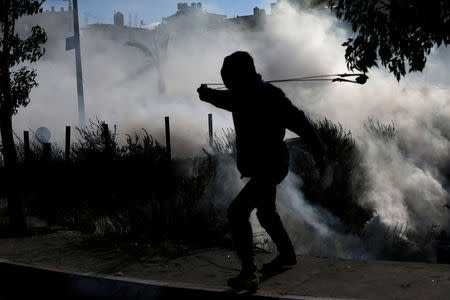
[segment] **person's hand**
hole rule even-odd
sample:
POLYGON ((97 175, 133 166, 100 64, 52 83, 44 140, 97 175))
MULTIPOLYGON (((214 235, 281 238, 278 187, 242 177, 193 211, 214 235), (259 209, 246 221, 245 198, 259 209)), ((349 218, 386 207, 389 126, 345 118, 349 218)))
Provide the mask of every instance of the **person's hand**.
POLYGON ((197 91, 199 95, 199 97, 202 101, 206 101, 210 98, 212 89, 207 87, 207 85, 205 84, 201 84, 197 91))

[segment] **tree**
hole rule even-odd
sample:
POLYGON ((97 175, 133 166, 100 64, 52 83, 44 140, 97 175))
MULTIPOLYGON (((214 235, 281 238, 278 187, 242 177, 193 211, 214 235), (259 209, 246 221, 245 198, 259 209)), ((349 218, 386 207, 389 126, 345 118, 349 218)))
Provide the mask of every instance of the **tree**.
POLYGON ((1 9, 0 18, 0 22, 2 30, 2 36, 0 42, 0 75, 1 83, 0 96, 0 131, 2 142, 2 151, 4 158, 4 163, 8 176, 8 182, 1 185, 7 189, 6 193, 8 200, 8 207, 11 229, 19 233, 24 233, 26 230, 26 225, 22 200, 19 195, 18 185, 17 162, 17 156, 16 149, 13 137, 12 118, 17 112, 19 108, 27 106, 30 101, 29 96, 31 89, 37 86, 36 77, 36 70, 22 65, 25 62, 35 63, 44 53, 45 49, 40 46, 46 42, 47 37, 43 29, 38 26, 32 27, 30 36, 22 40, 15 31, 15 21, 23 15, 30 15, 42 12, 41 6, 44 1, 22 0, 0 0, 1 9))
POLYGON ((166 90, 163 76, 162 71, 162 65, 168 46, 170 38, 168 32, 162 29, 154 29, 152 33, 150 42, 148 46, 142 43, 134 41, 127 41, 125 45, 139 49, 148 59, 147 63, 143 64, 145 65, 135 73, 135 76, 138 76, 145 72, 153 66, 155 66, 157 71, 158 79, 158 90, 160 95, 164 95, 166 90))
POLYGON ((356 37, 350 38, 342 45, 346 47, 345 59, 350 70, 356 70, 366 72, 373 67, 378 67, 377 60, 392 73, 398 80, 406 74, 406 67, 411 72, 422 71, 425 66, 428 55, 433 47, 447 46, 450 41, 450 0, 445 0, 329 0, 329 7, 334 11, 339 19, 349 22, 352 26, 352 30, 356 33, 356 37))

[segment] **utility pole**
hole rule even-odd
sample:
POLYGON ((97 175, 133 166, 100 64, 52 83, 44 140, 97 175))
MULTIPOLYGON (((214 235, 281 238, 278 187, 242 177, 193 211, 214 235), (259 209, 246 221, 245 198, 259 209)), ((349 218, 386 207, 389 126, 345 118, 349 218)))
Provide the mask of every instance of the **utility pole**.
POLYGON ((209 145, 212 149, 214 144, 213 133, 213 123, 212 114, 208 114, 208 123, 209 139, 209 145))
POLYGON ((79 117, 79 126, 84 128, 85 124, 85 115, 84 94, 83 90, 82 69, 81 59, 80 38, 79 28, 78 9, 78 0, 73 0, 73 18, 74 36, 70 37, 66 39, 66 51, 68 50, 75 49, 76 70, 77 80, 78 109, 79 117))

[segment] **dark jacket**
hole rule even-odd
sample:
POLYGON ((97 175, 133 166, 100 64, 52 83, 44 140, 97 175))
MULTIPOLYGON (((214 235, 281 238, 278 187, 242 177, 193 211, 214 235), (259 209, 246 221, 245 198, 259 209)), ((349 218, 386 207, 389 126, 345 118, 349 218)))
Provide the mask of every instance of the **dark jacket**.
POLYGON ((284 140, 286 128, 297 134, 310 146, 311 152, 316 160, 321 160, 326 150, 317 132, 302 110, 296 108, 285 95, 282 90, 261 80, 252 88, 244 92, 236 94, 228 90, 219 90, 207 89, 207 92, 199 94, 201 99, 218 107, 232 112, 236 135, 237 161, 237 167, 243 177, 252 177, 261 175, 278 176, 285 176, 288 170, 289 162, 289 154, 284 140))

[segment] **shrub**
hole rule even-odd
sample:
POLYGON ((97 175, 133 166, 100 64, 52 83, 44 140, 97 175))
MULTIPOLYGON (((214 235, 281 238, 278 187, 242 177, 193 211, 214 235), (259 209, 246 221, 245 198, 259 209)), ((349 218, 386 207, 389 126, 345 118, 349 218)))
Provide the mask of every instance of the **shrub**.
MULTIPOLYGON (((291 171, 301 177, 303 181, 302 186, 297 186, 305 195, 306 199, 313 204, 322 206, 340 219, 346 226, 345 230, 361 234, 365 224, 373 217, 374 210, 369 207, 363 207, 359 201, 368 189, 368 180, 362 157, 349 130, 344 130, 341 124, 337 125, 326 119, 312 123, 327 146, 329 159, 338 163, 332 183, 327 189, 322 186, 319 171, 309 150, 300 137, 286 140, 289 149, 291 161, 290 166, 291 171)), ((216 155, 231 155, 235 157, 236 150, 234 129, 226 129, 223 137, 215 137, 213 150, 216 155)))
MULTIPOLYGON (((23 141, 19 141, 18 146, 20 169, 23 175, 23 194, 26 200, 27 214, 44 218, 50 225, 64 225, 72 229, 114 239, 124 239, 155 244, 172 240, 177 242, 192 243, 220 241, 223 227, 217 224, 217 214, 212 199, 205 199, 204 194, 215 173, 214 158, 206 152, 204 156, 191 159, 175 159, 169 162, 165 147, 161 145, 144 129, 131 135, 127 135, 124 144, 118 144, 116 128, 110 131, 104 122, 97 120, 84 129, 77 128, 79 139, 73 144, 69 162, 64 160, 64 153, 56 144, 51 145, 52 154, 46 159, 42 159, 42 145, 32 141, 29 157, 25 160, 23 141), (180 166, 187 165, 189 171, 180 166)), ((4 168, 0 168, 0 176, 3 172, 4 168)))
POLYGON ((216 134, 214 134, 213 146, 213 150, 214 154, 219 155, 230 155, 235 158, 236 156, 236 141, 234 129, 230 128, 226 128, 228 129, 222 129, 223 135, 224 136, 219 136, 216 134))
POLYGON ((375 121, 373 118, 368 118, 368 121, 364 123, 364 127, 367 132, 373 136, 377 138, 379 138, 385 141, 386 142, 392 141, 395 139, 396 135, 396 131, 394 122, 392 120, 392 123, 387 125, 382 123, 378 120, 375 121))
POLYGON ((307 146, 303 144, 301 138, 291 140, 288 144, 289 145, 291 160, 291 170, 302 178, 303 182, 302 190, 307 200, 316 205, 320 205, 339 218, 346 227, 344 231, 351 231, 360 235, 365 225, 373 216, 374 210, 369 207, 363 207, 359 201, 368 189, 368 182, 367 173, 363 164, 362 156, 355 144, 350 131, 345 130, 340 124, 337 125, 326 119, 313 122, 313 123, 327 148, 328 158, 332 161, 337 162, 332 182, 329 187, 323 188, 317 167, 312 156, 308 151, 307 146))

